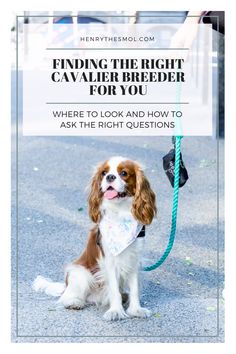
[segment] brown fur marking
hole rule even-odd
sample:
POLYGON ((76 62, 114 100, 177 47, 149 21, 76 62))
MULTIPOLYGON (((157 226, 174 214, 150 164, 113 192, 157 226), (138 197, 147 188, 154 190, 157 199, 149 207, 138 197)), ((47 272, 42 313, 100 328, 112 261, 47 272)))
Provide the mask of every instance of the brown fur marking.
POLYGON ((119 175, 123 170, 128 174, 125 176, 120 176, 127 184, 126 188, 128 193, 134 197, 132 212, 135 218, 145 225, 149 225, 152 221, 157 212, 156 203, 156 199, 155 194, 152 190, 149 182, 145 176, 143 171, 139 165, 133 161, 127 160, 119 164, 118 169, 119 175))
POLYGON ((101 250, 98 244, 97 243, 98 227, 97 225, 90 231, 89 235, 87 245, 84 251, 80 257, 80 258, 74 261, 73 264, 83 266, 89 270, 93 273, 98 269, 98 260, 101 256, 101 250))
POLYGON ((94 223, 98 223, 100 220, 101 216, 100 209, 100 205, 102 201, 102 198, 103 194, 101 191, 101 183, 103 176, 103 171, 108 172, 110 167, 109 166, 107 161, 105 161, 97 170, 95 174, 92 179, 91 184, 90 192, 88 198, 89 215, 91 219, 94 223))

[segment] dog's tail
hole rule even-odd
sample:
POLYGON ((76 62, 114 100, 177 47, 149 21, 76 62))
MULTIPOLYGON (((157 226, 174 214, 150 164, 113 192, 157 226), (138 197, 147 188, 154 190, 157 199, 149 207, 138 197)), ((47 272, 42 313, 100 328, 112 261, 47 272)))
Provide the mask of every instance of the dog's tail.
POLYGON ((64 292, 66 285, 63 283, 56 282, 52 282, 52 280, 48 278, 45 278, 41 276, 37 276, 32 285, 33 290, 37 291, 36 292, 40 291, 45 293, 45 294, 53 296, 58 297, 64 292))

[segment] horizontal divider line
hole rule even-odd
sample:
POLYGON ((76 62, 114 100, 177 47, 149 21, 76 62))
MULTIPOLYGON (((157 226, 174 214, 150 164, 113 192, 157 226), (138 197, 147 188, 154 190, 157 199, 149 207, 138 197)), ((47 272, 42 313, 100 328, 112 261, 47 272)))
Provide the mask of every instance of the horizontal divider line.
POLYGON ((110 102, 47 102, 45 103, 49 105, 58 104, 112 104, 110 105, 117 104, 177 104, 189 104, 189 102, 114 102, 116 103, 110 102))
POLYGON ((189 48, 46 48, 46 50, 189 50, 189 48))
MULTIPOLYGON (((66 14, 64 15, 24 15, 18 15, 15 17, 28 17, 50 17, 60 18, 63 17, 88 17, 88 15, 74 15, 66 14)), ((175 18, 175 17, 179 18, 183 18, 183 16, 181 15, 143 15, 139 15, 139 17, 161 17, 165 17, 169 18, 171 17, 175 18)), ((99 17, 136 17, 136 15, 94 15, 92 16, 96 18, 99 17)), ((207 16, 207 15, 203 17, 219 17, 218 15, 214 16, 207 16)), ((197 16, 192 15, 194 16, 187 16, 190 17, 200 17, 196 15, 197 16)), ((170 24, 168 23, 163 23, 168 25, 170 24)), ((109 23, 104 23, 107 24, 109 23)))

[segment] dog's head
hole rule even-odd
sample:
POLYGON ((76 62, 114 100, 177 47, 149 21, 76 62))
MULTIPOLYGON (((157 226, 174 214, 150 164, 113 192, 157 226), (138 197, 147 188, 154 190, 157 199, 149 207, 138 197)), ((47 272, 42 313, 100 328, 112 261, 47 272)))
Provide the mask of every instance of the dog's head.
POLYGON ((105 162, 98 167, 92 179, 88 201, 89 203, 89 214, 93 222, 98 223, 101 217, 101 205, 103 200, 106 200, 106 204, 113 203, 119 204, 122 208, 123 203, 132 197, 132 214, 142 224, 147 225, 151 223, 156 213, 156 208, 155 195, 150 186, 149 182, 145 176, 141 167, 138 163, 122 157, 113 157, 105 162))

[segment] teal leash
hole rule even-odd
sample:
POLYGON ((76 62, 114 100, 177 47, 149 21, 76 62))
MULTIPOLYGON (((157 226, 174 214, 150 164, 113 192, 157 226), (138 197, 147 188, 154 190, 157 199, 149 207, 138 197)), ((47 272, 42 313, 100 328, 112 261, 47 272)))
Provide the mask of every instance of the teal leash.
POLYGON ((142 271, 151 271, 156 269, 165 261, 173 247, 175 239, 177 220, 178 205, 179 187, 179 182, 180 162, 180 158, 181 142, 182 136, 175 136, 175 158, 174 179, 173 201, 172 204, 172 217, 171 228, 168 245, 167 246, 162 256, 161 257, 155 264, 148 266, 143 267, 142 271))

